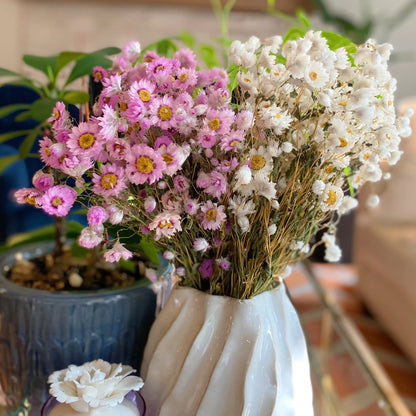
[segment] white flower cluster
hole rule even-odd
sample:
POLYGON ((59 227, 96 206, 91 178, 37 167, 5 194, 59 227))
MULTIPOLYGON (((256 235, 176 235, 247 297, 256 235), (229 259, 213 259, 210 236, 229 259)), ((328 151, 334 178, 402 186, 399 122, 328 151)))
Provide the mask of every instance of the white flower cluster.
MULTIPOLYGON (((239 219, 238 223, 243 232, 249 230, 250 222, 243 220, 253 209, 252 200, 256 194, 266 198, 278 208, 283 209, 282 198, 288 195, 288 186, 292 188, 291 192, 298 192, 293 187, 309 187, 309 210, 317 209, 322 213, 343 215, 357 206, 357 199, 347 195, 351 189, 355 193, 367 181, 375 182, 382 178, 381 161, 394 165, 403 153, 399 150, 400 138, 410 136, 409 120, 410 112, 397 119, 394 104, 395 79, 391 75, 387 66, 392 47, 388 44, 378 44, 371 39, 354 50, 343 48, 331 50, 321 32, 310 31, 302 38, 283 43, 282 38, 278 36, 261 41, 253 36, 246 42, 234 41, 230 48, 230 62, 239 67, 237 77, 239 92, 239 104, 242 109, 252 111, 256 117, 251 131, 260 145, 245 151, 243 142, 239 153, 245 155, 245 162, 239 170, 234 187, 238 196, 231 199, 230 206, 239 219), (297 185, 291 178, 302 168, 306 173, 300 173, 297 185), (314 180, 309 183, 306 178, 313 176, 314 180)), ((337 261, 340 255, 333 236, 325 235, 324 241, 330 252, 326 258, 337 261)), ((295 250, 305 250, 309 241, 299 241, 299 236, 294 235, 291 247, 295 250)), ((286 213, 293 208, 285 206, 286 213)), ((272 214, 270 226, 274 224, 272 214)))
POLYGON ((77 412, 82 413, 86 413, 98 408, 114 407, 121 403, 128 392, 132 390, 139 390, 143 385, 143 380, 139 377, 130 375, 134 370, 129 366, 118 364, 111 364, 100 359, 79 366, 71 365, 66 369, 54 372, 49 377, 48 382, 51 384, 50 389, 50 394, 56 398, 58 402, 67 404, 77 412))

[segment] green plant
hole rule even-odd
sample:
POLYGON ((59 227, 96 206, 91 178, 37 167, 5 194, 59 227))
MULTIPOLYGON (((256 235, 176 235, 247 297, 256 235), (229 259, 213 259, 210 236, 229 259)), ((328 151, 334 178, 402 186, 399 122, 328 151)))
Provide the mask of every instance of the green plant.
POLYGON ((19 159, 25 159, 29 157, 38 157, 38 154, 31 153, 33 145, 36 139, 43 131, 47 124, 46 120, 50 116, 57 101, 62 101, 67 105, 83 105, 88 103, 89 95, 85 90, 81 90, 73 84, 85 76, 89 76, 96 65, 106 68, 110 67, 112 63, 108 56, 119 53, 121 49, 114 47, 108 47, 91 53, 64 51, 56 55, 48 56, 24 55, 22 60, 26 65, 42 73, 44 80, 38 80, 38 77, 31 77, 0 67, 0 76, 9 79, 1 85, 15 85, 27 87, 36 92, 40 96, 32 104, 20 103, 7 105, 0 108, 0 119, 16 112, 16 121, 22 121, 32 119, 37 124, 31 129, 6 132, 0 135, 0 143, 6 142, 20 136, 25 136, 19 147, 19 154, 0 158, 0 175, 7 166, 19 159))

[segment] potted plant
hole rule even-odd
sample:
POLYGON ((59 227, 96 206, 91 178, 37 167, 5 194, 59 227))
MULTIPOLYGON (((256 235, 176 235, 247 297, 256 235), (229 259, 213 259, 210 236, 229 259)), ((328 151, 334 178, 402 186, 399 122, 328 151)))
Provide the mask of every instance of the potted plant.
MULTIPOLYGON (((88 251, 77 244, 68 245, 68 238, 77 239, 83 227, 80 223, 66 220, 67 210, 62 207, 54 213, 54 225, 19 236, 14 236, 2 249, 3 253, 0 260, 0 348, 3 359, 0 364, 1 388, 5 395, 7 411, 11 414, 21 409, 37 416, 47 393, 47 375, 54 371, 72 364, 81 364, 89 360, 100 358, 110 361, 120 362, 139 367, 146 338, 151 324, 164 299, 168 282, 169 266, 160 261, 155 250, 143 240, 140 251, 148 256, 146 261, 126 259, 120 267, 104 263, 98 249, 88 251), (153 287, 149 286, 149 278, 153 280, 153 287), (50 240, 43 243, 39 240, 50 240)), ((97 64, 113 63, 100 54, 62 53, 57 57, 42 61, 46 72, 58 76, 62 67, 71 60, 76 62, 64 86, 69 84, 76 74, 80 76, 97 64), (54 63, 55 67, 50 67, 45 62, 54 63)), ((88 95, 83 92, 60 92, 55 93, 67 100, 58 110, 66 112, 68 99, 83 101, 77 118, 82 120, 88 113, 88 95)), ((48 117, 29 133, 21 145, 25 148, 35 140, 38 132, 42 131, 45 138, 57 113, 52 110, 48 117)), ((34 174, 33 191, 46 191, 59 178, 40 170, 34 174)), ((43 96, 29 111, 40 119, 35 110, 44 104, 48 106, 53 98, 43 96)), ((123 241, 140 245, 140 236, 125 236, 123 241)), ((110 232, 117 233, 116 219, 120 212, 112 212, 113 228, 110 232)), ((23 196, 27 188, 17 194, 28 202, 33 202, 30 196, 23 196)), ((3 115, 18 108, 14 106, 3 109, 3 115)), ((30 84, 29 79, 23 79, 24 84, 30 84)), ((106 53, 115 51, 106 48, 106 53)), ((100 66, 100 71, 105 71, 105 67, 100 66)), ((28 156, 21 151, 21 157, 28 156)), ((129 59, 125 56, 117 59, 129 59)), ((8 137, 19 134, 11 133, 8 137)))
MULTIPOLYGON (((297 316, 285 293, 283 280, 290 272, 290 265, 308 256, 317 244, 325 244, 327 261, 338 261, 341 254, 335 237, 338 218, 357 205, 356 195, 363 183, 381 180, 380 163, 396 163, 400 156, 400 138, 409 135, 408 116, 397 118, 394 106, 395 83, 387 69, 391 46, 370 41, 358 46, 335 33, 306 31, 295 28, 282 37, 276 36, 262 41, 253 36, 246 42, 235 41, 230 47, 230 67, 198 70, 194 53, 188 49, 180 50, 169 58, 150 51, 140 55, 139 59, 119 67, 102 78, 103 90, 94 109, 95 117, 81 123, 57 123, 54 135, 67 135, 66 148, 94 161, 83 172, 83 179, 71 187, 67 175, 76 181, 78 177, 45 159, 47 167, 64 175, 62 186, 87 208, 90 221, 79 242, 94 247, 104 241, 110 245, 108 258, 132 254, 122 245, 121 235, 108 242, 106 235, 108 206, 123 212, 121 227, 132 234, 147 234, 174 263, 179 282, 152 328, 146 348, 141 374, 145 381, 143 393, 149 415, 168 414, 234 415, 248 412, 260 415, 312 415, 312 397, 306 348, 297 316), (330 224, 321 242, 313 240, 315 234, 330 224)), ((34 200, 48 210, 53 202, 40 194, 34 200)), ((63 204, 64 188, 53 194, 57 207, 63 204)))

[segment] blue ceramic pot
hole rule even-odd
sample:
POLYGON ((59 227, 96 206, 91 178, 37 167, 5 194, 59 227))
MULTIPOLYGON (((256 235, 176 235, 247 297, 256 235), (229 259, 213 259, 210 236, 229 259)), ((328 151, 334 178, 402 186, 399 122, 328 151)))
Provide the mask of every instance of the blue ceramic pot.
MULTIPOLYGON (((18 252, 22 253, 25 258, 33 258, 51 250, 52 243, 39 243, 19 250, 12 251, 0 259, 0 383, 10 405, 10 415, 19 407, 24 399, 30 403, 31 409, 28 415, 39 416, 41 406, 47 398, 47 378, 52 372, 65 368, 70 364, 79 365, 99 358, 112 363, 123 363, 139 370, 148 333, 155 317, 156 303, 156 296, 148 285, 134 286, 128 288, 82 292, 52 292, 22 287, 11 282, 5 278, 4 269, 12 265, 18 252)), ((168 276, 169 281, 170 268, 164 262, 159 268, 159 274, 168 276)))

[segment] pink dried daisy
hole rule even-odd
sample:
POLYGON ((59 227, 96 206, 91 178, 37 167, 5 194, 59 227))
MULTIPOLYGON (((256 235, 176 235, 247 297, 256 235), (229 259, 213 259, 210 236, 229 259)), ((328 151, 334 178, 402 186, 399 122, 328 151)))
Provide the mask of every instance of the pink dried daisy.
POLYGON ((137 41, 129 41, 123 48, 122 52, 124 57, 128 62, 132 63, 136 61, 139 57, 141 52, 141 46, 139 42, 137 41))
POLYGON ((52 116, 47 119, 47 122, 51 123, 53 129, 58 129, 62 127, 68 123, 69 119, 69 114, 66 110, 66 105, 62 102, 57 102, 52 112, 52 116))
POLYGON ((182 193, 189 189, 190 187, 189 180, 188 182, 187 178, 182 175, 176 175, 173 180, 174 186, 174 190, 180 193, 182 193))
POLYGON ((94 227, 98 226, 104 223, 107 218, 107 213, 105 209, 103 207, 99 206, 93 206, 88 209, 87 218, 89 225, 93 226, 94 227))
POLYGON ((159 127, 163 130, 167 130, 170 128, 175 127, 176 123, 175 114, 176 109, 176 105, 173 99, 170 96, 166 95, 165 96, 156 98, 154 100, 150 105, 149 112, 151 116, 150 119, 151 124, 159 127))
POLYGON ((227 189, 227 180, 224 176, 224 175, 217 171, 212 171, 209 175, 209 182, 208 186, 205 187, 204 192, 205 192, 214 197, 219 199, 226 191, 227 189))
POLYGON ((89 226, 81 230, 80 237, 79 235, 78 242, 81 247, 89 248, 90 249, 97 246, 98 245, 103 241, 103 233, 99 230, 89 226))
POLYGON ((93 72, 92 74, 95 82, 102 82, 103 79, 107 77, 107 70, 100 66, 97 66, 93 68, 93 72))
POLYGON ((105 105, 103 109, 103 115, 98 118, 98 123, 100 127, 100 136, 106 141, 110 140, 118 136, 118 132, 123 132, 128 128, 126 119, 119 116, 117 111, 107 105, 105 105))
POLYGON ((39 149, 41 159, 44 164, 49 165, 50 165, 51 160, 52 162, 54 158, 52 154, 50 149, 51 147, 54 143, 49 137, 45 136, 39 141, 40 151, 39 149))
POLYGON ((122 138, 115 138, 106 142, 106 149, 108 153, 110 159, 115 160, 120 160, 124 161, 126 157, 127 154, 130 153, 130 145, 128 141, 126 139, 122 138))
POLYGON ((227 134, 221 137, 221 150, 225 151, 226 152, 232 151, 237 152, 239 144, 245 140, 245 135, 244 131, 240 130, 234 130, 227 134))
POLYGON ((133 104, 136 102, 141 104, 146 105, 151 102, 154 96, 154 92, 156 88, 156 84, 146 79, 141 79, 141 80, 133 82, 128 92, 129 97, 130 99, 130 103, 133 104))
POLYGON ((100 174, 94 173, 92 178, 93 186, 93 192, 98 195, 106 197, 114 196, 118 196, 120 192, 127 188, 127 186, 124 177, 125 172, 123 167, 119 165, 107 163, 102 165, 100 170, 100 174))
POLYGON ((32 205, 38 208, 41 208, 40 201, 43 194, 44 193, 39 190, 34 188, 23 188, 18 190, 13 194, 17 203, 22 204, 26 204, 32 205))
POLYGON ((104 142, 103 138, 99 134, 99 128, 97 123, 92 121, 87 122, 81 122, 77 127, 73 127, 70 137, 67 143, 68 148, 75 154, 93 158, 97 158, 104 147, 104 142))
POLYGON ((126 163, 127 161, 126 172, 128 177, 131 182, 137 185, 146 183, 152 184, 156 181, 162 178, 164 169, 166 169, 166 164, 163 159, 163 157, 149 146, 142 144, 132 146, 131 153, 126 155, 126 163))
POLYGON ((167 146, 166 145, 162 145, 158 148, 157 152, 161 155, 163 159, 166 164, 166 167, 163 172, 164 173, 172 177, 176 172, 180 170, 188 155, 188 153, 184 151, 184 149, 174 143, 172 143, 167 146))
POLYGON ((182 230, 180 222, 181 216, 173 212, 163 212, 158 214, 149 225, 149 229, 152 231, 155 231, 155 240, 159 240, 160 238, 165 237, 169 238, 177 232, 182 230))
POLYGON ((54 185, 54 179, 52 175, 44 172, 42 170, 38 170, 34 175, 32 179, 32 183, 34 187, 41 191, 45 191, 50 188, 54 185))
POLYGON ((186 68, 195 69, 197 65, 197 62, 195 53, 190 49, 181 49, 174 53, 174 59, 178 60, 180 62, 180 66, 186 68))
POLYGON ((229 109, 225 109, 219 110, 213 108, 209 108, 207 111, 205 120, 204 121, 204 126, 212 132, 212 133, 217 134, 219 133, 222 134, 228 133, 233 122, 235 117, 233 110, 229 109))
POLYGON ((226 215, 224 212, 225 207, 221 205, 222 206, 217 206, 217 204, 211 201, 207 201, 204 205, 201 206, 200 211, 199 218, 201 222, 202 227, 206 230, 216 230, 220 228, 222 223, 226 220, 226 215))
POLYGON ((66 216, 73 205, 75 201, 77 196, 77 192, 72 188, 68 186, 64 185, 58 185, 48 189, 44 194, 41 199, 41 204, 44 211, 50 215, 54 215, 59 217, 66 216))
POLYGON ((122 258, 125 260, 127 260, 133 256, 133 253, 124 247, 124 245, 117 241, 113 246, 113 247, 104 253, 104 257, 107 262, 117 262, 122 258))
POLYGON ((204 128, 200 131, 197 136, 197 140, 201 147, 206 148, 211 148, 216 144, 217 140, 217 138, 215 134, 209 129, 204 128))

